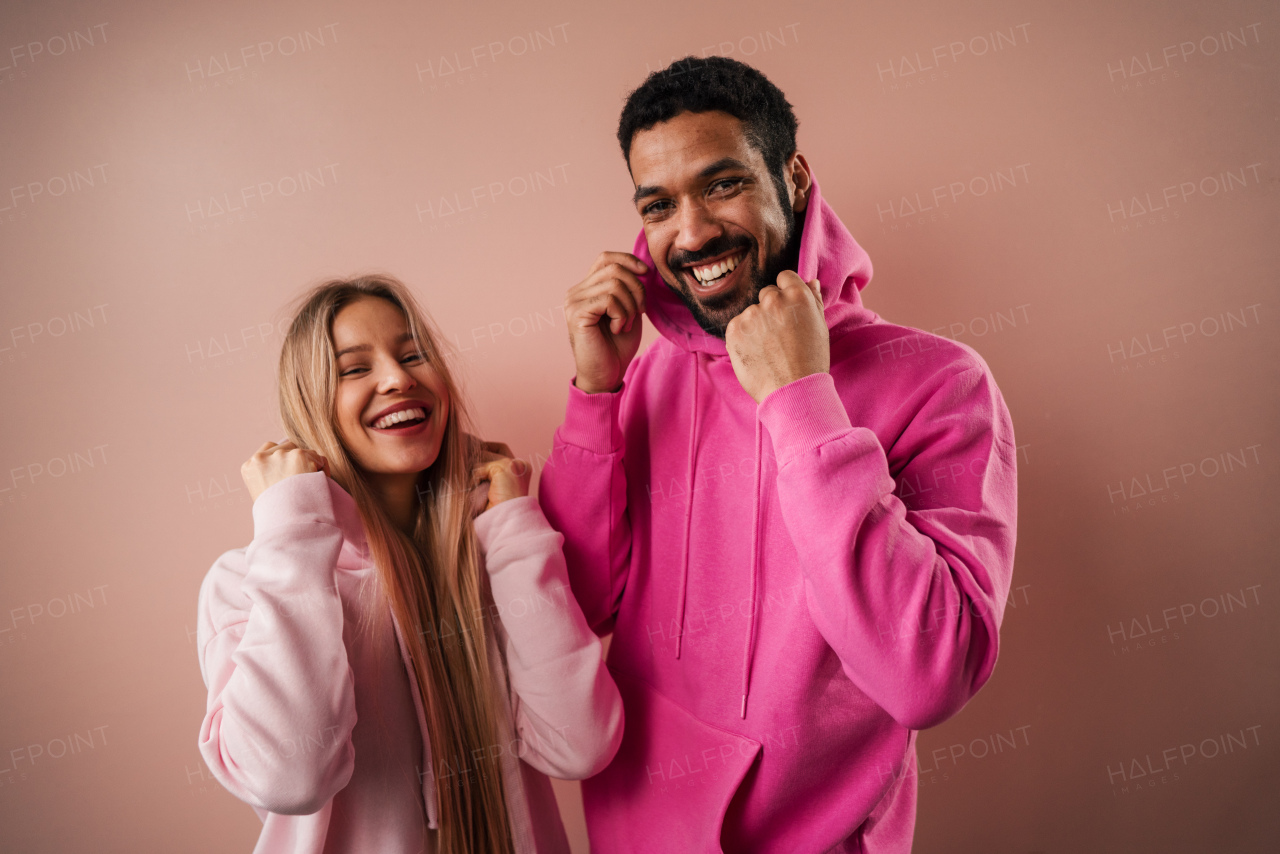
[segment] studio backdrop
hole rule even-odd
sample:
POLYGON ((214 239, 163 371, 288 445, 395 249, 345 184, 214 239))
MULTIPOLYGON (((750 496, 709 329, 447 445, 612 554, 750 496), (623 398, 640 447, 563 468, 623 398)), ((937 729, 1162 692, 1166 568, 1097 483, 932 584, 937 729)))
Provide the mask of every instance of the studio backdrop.
MULTIPOLYGON (((958 716, 919 735, 917 852, 1257 852, 1275 843, 1280 694, 1277 663, 1278 296, 1280 7, 1268 2, 563 2, 7 2, 0 8, 0 537, 0 850, 16 852, 249 852, 261 823, 210 776, 196 747, 205 701, 195 642, 197 589, 214 558, 252 538, 251 504, 238 467, 262 442, 279 439, 274 372, 291 299, 324 278, 381 270, 406 280, 442 328, 484 434, 542 469, 564 409, 572 367, 561 302, 603 249, 629 251, 640 226, 614 130, 625 95, 650 73, 685 55, 726 55, 761 68, 787 95, 800 119, 799 142, 828 200, 875 263, 864 301, 887 319, 969 344, 988 362, 1013 414, 1019 478, 1018 552, 994 678, 958 716)), ((577 783, 556 788, 574 850, 588 850, 577 783)), ((919 355, 904 345, 881 352, 884 372, 919 355)))

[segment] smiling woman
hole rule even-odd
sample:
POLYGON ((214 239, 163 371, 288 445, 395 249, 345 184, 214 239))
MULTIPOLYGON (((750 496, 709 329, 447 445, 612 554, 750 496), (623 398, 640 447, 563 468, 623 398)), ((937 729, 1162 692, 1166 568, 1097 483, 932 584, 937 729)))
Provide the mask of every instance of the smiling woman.
POLYGON ((405 286, 388 276, 368 276, 325 283, 307 294, 286 335, 280 361, 279 404, 288 440, 264 445, 241 469, 254 503, 255 540, 246 548, 226 552, 208 573, 200 594, 198 644, 209 699, 199 743, 206 762, 222 784, 255 808, 265 823, 258 851, 518 852, 569 850, 547 775, 575 779, 595 773, 614 756, 621 738, 621 700, 601 658, 601 648, 567 589, 561 541, 528 493, 529 470, 501 444, 480 442, 467 432, 466 407, 437 344, 438 335, 405 286), (536 613, 510 606, 517 601, 554 602, 536 613))

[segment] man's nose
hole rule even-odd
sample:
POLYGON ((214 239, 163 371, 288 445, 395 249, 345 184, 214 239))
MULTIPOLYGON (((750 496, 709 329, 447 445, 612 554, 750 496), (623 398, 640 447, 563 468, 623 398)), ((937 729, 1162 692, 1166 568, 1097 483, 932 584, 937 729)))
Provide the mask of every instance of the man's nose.
POLYGON ((711 240, 723 233, 722 228, 706 206, 700 202, 682 205, 677 215, 678 232, 674 248, 686 252, 698 252, 711 240))

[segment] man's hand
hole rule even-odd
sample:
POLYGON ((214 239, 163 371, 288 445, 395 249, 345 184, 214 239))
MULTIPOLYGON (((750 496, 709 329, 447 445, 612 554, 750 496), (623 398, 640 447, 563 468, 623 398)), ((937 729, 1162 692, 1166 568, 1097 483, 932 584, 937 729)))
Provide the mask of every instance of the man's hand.
POLYGON ((829 332, 825 321, 818 280, 806 283, 793 271, 783 271, 778 277, 778 283, 761 289, 758 304, 750 306, 731 320, 726 329, 726 346, 738 381, 758 404, 774 391, 796 380, 815 373, 828 372, 830 368, 829 332))
POLYGON ((242 465, 241 473, 252 500, 256 501, 259 495, 272 485, 290 476, 321 471, 328 473, 328 464, 324 456, 314 451, 299 448, 291 440, 280 443, 267 442, 242 465))
POLYGON ((632 254, 619 252, 604 252, 599 255, 586 278, 569 290, 564 305, 569 336, 576 366, 575 386, 587 393, 612 392, 619 388, 628 365, 638 350, 642 332, 642 314, 644 310, 644 289, 637 277, 648 270, 647 266, 632 254))

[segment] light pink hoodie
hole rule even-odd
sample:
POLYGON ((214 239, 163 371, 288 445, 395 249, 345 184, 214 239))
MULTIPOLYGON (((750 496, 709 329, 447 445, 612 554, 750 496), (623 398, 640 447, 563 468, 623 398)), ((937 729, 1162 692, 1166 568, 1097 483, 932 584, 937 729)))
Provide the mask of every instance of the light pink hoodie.
MULTIPOLYGON (((619 393, 587 395, 574 388, 538 493, 550 523, 564 534, 571 585, 593 630, 614 633, 608 662, 625 702, 627 726, 618 756, 602 773, 582 783, 593 852, 819 852, 909 852, 916 805, 915 732, 952 717, 990 677, 1013 566, 1016 512, 1015 444, 1010 417, 986 363, 965 344, 885 322, 862 305, 859 293, 871 278, 871 261, 823 199, 815 182, 805 219, 797 273, 805 280, 819 279, 831 341, 831 371, 794 381, 756 405, 735 377, 723 340, 704 334, 680 299, 652 272, 644 277, 648 316, 663 337, 630 365, 619 393)), ((634 252, 654 269, 642 231, 634 252)))
MULTIPOLYGON (((452 783, 457 769, 433 766, 425 718, 399 627, 383 597, 361 598, 361 586, 375 580, 355 500, 322 472, 291 476, 267 488, 253 504, 254 538, 249 547, 225 552, 208 572, 200 592, 197 639, 201 669, 209 694, 198 745, 211 772, 231 793, 253 806, 264 823, 256 854, 425 853, 435 850, 435 785, 452 783), (382 619, 363 625, 374 614, 361 603, 371 601, 382 619)), ((511 736, 491 748, 483 768, 501 767, 517 852, 565 852, 569 849, 548 775, 574 780, 596 773, 613 757, 621 740, 622 710, 619 694, 601 660, 601 646, 568 592, 560 536, 550 528, 533 498, 506 500, 476 517, 475 526, 498 613, 499 638, 489 646, 490 661, 509 684, 504 726, 511 736)))

